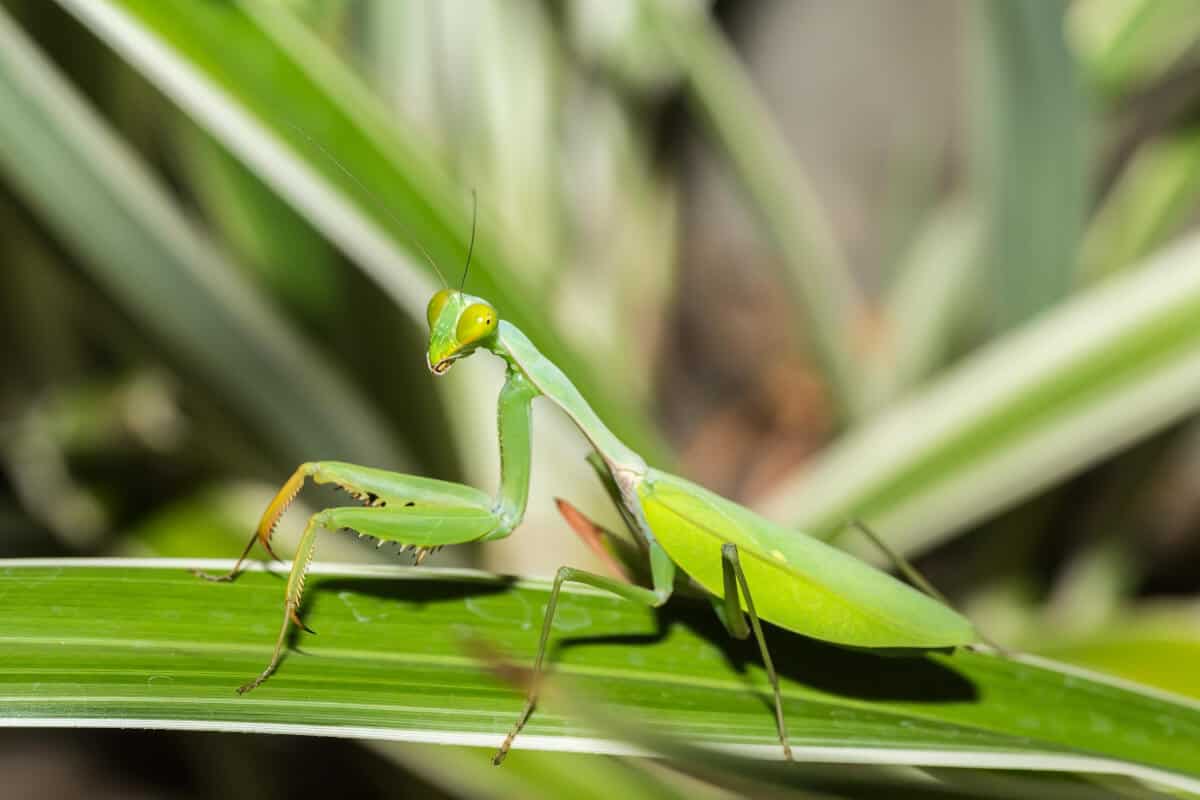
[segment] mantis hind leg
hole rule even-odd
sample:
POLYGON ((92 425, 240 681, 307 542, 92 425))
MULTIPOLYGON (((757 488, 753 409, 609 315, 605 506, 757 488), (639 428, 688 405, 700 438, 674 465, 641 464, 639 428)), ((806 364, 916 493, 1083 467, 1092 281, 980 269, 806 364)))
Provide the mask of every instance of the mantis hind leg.
POLYGON ((853 519, 850 524, 866 537, 895 567, 901 574, 922 591, 934 599, 949 607, 953 607, 948 599, 918 570, 905 558, 892 548, 872 529, 863 521, 859 519, 853 519))
MULTIPOLYGON (((941 592, 917 569, 903 556, 892 548, 872 529, 861 519, 852 519, 850 524, 867 538, 893 565, 907 580, 923 592, 952 610, 959 611, 948 598, 941 592)), ((1009 651, 981 632, 975 624, 976 633, 981 641, 1003 655, 1008 655, 1009 651)))
POLYGON ((739 639, 746 639, 752 630, 757 642, 773 692, 777 729, 786 760, 793 760, 783 710, 778 678, 763 634, 761 624, 754 607, 749 585, 741 566, 736 545, 727 543, 722 546, 722 561, 724 584, 723 606, 717 606, 718 615, 731 635, 739 639), (739 588, 750 622, 748 629, 739 601, 739 588))

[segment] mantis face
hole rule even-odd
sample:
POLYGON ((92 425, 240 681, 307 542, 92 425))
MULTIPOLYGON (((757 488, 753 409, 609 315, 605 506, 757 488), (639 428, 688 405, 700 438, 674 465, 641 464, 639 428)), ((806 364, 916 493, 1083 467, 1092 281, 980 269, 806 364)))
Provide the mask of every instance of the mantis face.
POLYGON ((427 362, 434 375, 443 375, 456 360, 470 355, 476 348, 489 342, 498 328, 499 316, 495 309, 483 299, 452 289, 447 288, 436 293, 431 299, 427 309, 430 332, 427 362))

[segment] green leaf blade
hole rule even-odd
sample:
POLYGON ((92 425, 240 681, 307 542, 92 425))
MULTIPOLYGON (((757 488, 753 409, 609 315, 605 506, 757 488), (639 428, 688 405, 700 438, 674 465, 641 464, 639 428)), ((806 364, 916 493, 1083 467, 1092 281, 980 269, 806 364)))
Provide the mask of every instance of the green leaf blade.
POLYGON ((1005 3, 975 3, 972 7, 979 47, 974 49, 977 144, 974 162, 987 210, 986 254, 990 268, 986 271, 998 330, 1008 329, 1067 297, 1076 267, 1076 251, 1087 207, 1087 105, 1063 28, 1066 4, 1048 0, 1018 0, 1005 3))
MULTIPOLYGON (((524 664, 532 660, 548 585, 459 571, 376 568, 317 568, 302 613, 319 635, 298 637, 275 677, 242 698, 233 689, 265 665, 282 615, 283 575, 251 571, 230 586, 201 582, 177 562, 13 561, 0 564, 0 650, 0 722, 7 724, 135 726, 319 734, 481 745, 496 744, 519 711, 523 699, 468 656, 466 639, 480 636, 524 664)), ((794 745, 806 759, 1067 769, 1132 774, 1189 784, 1200 761, 1200 709, 1194 704, 1034 663, 971 653, 895 659, 837 649, 773 629, 769 637, 780 670, 794 745)), ((658 733, 774 758, 779 745, 764 694, 766 683, 752 646, 728 641, 705 607, 675 602, 661 616, 608 595, 566 592, 552 650, 553 680, 574 691, 623 709, 658 733)), ((583 722, 550 702, 534 714, 520 747, 629 753, 629 746, 597 738, 583 722)))

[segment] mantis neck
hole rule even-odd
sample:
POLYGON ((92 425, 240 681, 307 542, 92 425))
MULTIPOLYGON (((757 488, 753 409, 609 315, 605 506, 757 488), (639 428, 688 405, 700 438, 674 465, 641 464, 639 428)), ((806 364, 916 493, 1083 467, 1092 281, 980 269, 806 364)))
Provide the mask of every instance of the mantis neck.
POLYGON ((646 464, 640 456, 624 444, 603 422, 559 367, 546 358, 518 328, 504 320, 500 320, 495 352, 522 372, 543 396, 551 400, 569 416, 612 470, 645 474, 646 464))

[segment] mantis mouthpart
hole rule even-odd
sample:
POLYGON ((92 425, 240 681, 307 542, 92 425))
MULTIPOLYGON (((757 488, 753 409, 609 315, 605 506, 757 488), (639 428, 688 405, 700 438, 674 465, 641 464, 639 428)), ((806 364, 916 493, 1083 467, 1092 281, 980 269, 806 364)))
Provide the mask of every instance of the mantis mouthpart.
POLYGON ((544 396, 569 416, 594 449, 592 460, 637 545, 621 550, 614 538, 564 501, 559 504, 570 527, 607 561, 612 577, 565 566, 558 569, 546 607, 526 705, 493 760, 499 765, 535 708, 544 659, 562 586, 574 581, 650 607, 659 607, 672 597, 679 569, 705 592, 730 636, 756 639, 771 686, 779 738, 785 758, 792 759, 778 681, 762 631, 762 620, 799 634, 850 647, 912 650, 953 648, 983 641, 971 623, 939 598, 920 591, 830 545, 767 520, 744 507, 677 476, 652 468, 609 430, 565 374, 484 299, 450 288, 435 293, 428 306, 430 333, 426 362, 435 375, 445 374, 455 362, 483 348, 504 360, 508 368, 497 406, 502 481, 496 498, 464 485, 339 462, 311 462, 300 465, 271 502, 234 568, 226 575, 203 577, 224 582, 236 576, 256 540, 273 556, 269 542, 276 523, 308 479, 344 488, 366 505, 328 508, 309 517, 287 580, 282 624, 271 661, 259 676, 238 689, 240 694, 256 688, 276 670, 282 657, 290 624, 304 625, 297 614, 318 531, 346 529, 415 549, 419 559, 438 546, 495 540, 508 536, 520 523, 526 510, 531 466, 531 403, 544 396))

